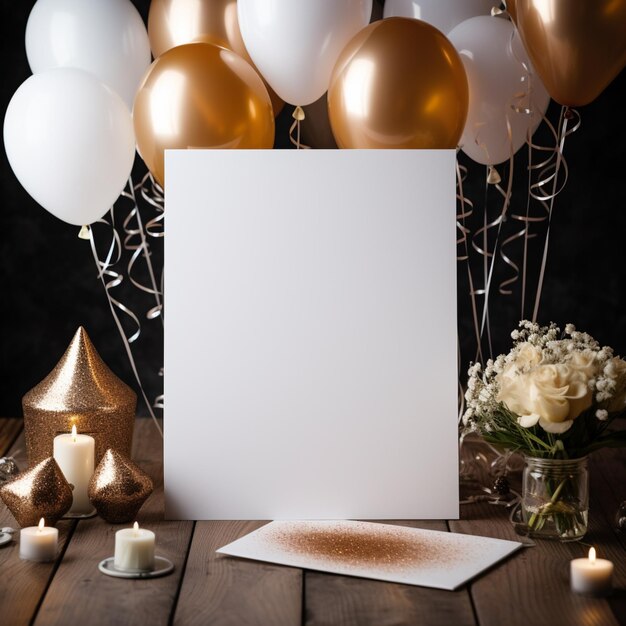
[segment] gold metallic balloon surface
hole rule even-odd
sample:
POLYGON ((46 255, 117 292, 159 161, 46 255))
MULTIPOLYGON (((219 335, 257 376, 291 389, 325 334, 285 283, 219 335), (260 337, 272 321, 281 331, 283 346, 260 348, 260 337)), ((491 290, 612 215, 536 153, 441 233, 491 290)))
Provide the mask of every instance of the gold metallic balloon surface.
POLYGON ((135 98, 133 116, 138 149, 144 161, 159 183, 164 187, 164 149, 223 148, 272 148, 274 140, 274 118, 268 93, 260 77, 248 63, 231 51, 206 43, 193 43, 169 49, 153 63, 142 83, 135 98))
POLYGON ((506 9, 511 17, 512 21, 515 23, 517 19, 516 8, 516 0, 505 0, 505 3, 506 9))
MULTIPOLYGON (((151 0, 148 22, 148 34, 153 55, 156 58, 171 48, 188 43, 199 42, 211 43, 231 50, 250 63, 259 74, 258 70, 249 55, 242 38, 239 27, 236 0, 151 0)), ((266 83, 275 115, 279 113, 285 104, 266 83)))
POLYGON ((454 47, 440 31, 420 20, 395 17, 372 23, 353 38, 341 54, 333 71, 328 96, 330 121, 337 144, 342 148, 455 148, 462 134, 468 110, 468 86, 463 64, 454 47))
POLYGON ((73 500, 72 491, 69 485, 54 458, 50 457, 42 461, 31 469, 19 475, 11 481, 4 484, 0 489, 0 497, 21 527, 36 526, 43 516, 47 526, 53 526, 70 508, 73 500))
POLYGON ((108 449, 96 468, 89 484, 88 491, 89 499, 101 517, 111 523, 119 523, 135 521, 137 513, 153 490, 153 484, 151 479, 147 474, 128 458, 112 449, 108 449))
POLYGON ((626 0, 515 0, 516 24, 532 63, 552 98, 564 106, 580 106, 590 103, 608 86, 626 64, 626 0))
POLYGON ((97 464, 107 448, 113 447, 130 455, 134 425, 137 395, 116 376, 101 359, 83 327, 79 327, 63 357, 49 375, 25 395, 22 400, 27 454, 30 467, 53 454, 53 440, 56 435, 70 432, 75 424, 79 433, 92 436, 95 440, 95 463, 97 464))

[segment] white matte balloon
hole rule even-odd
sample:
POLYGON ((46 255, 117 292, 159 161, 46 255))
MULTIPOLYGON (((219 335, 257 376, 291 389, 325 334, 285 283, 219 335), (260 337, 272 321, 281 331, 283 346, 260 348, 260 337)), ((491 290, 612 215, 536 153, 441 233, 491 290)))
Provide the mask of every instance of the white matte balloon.
POLYGON ((113 204, 125 186, 133 166, 135 147, 132 119, 127 106, 117 94, 92 75, 81 70, 62 68, 30 76, 17 90, 9 103, 4 122, 4 143, 9 162, 17 178, 26 190, 35 200, 56 217, 74 225, 89 224, 101 218, 113 204))
POLYGON ((83 69, 93 74, 116 91, 132 110, 134 97, 140 82, 151 61, 149 40, 143 20, 130 0, 38 0, 30 13, 26 31, 26 51, 31 70, 36 73, 59 67, 71 67, 83 69))
POLYGON ((541 122, 549 104, 550 98, 540 79, 533 71, 530 61, 516 30, 510 21, 495 17, 474 17, 460 24, 449 33, 448 37, 459 53, 464 64, 469 86, 469 111, 464 131, 460 143, 464 152, 475 161, 482 164, 495 165, 509 159, 511 152, 516 153, 526 141, 528 132, 532 135, 541 122), (533 114, 523 112, 527 107, 533 114), (511 137, 507 126, 507 119, 510 125, 511 137))
POLYGON ((263 76, 280 98, 294 105, 307 105, 319 99, 328 89, 331 73, 339 55, 350 39, 369 23, 373 0, 237 0, 240 30, 248 53, 263 76))
POLYGON ((495 0, 386 0, 384 8, 384 18, 393 17, 404 17, 420 19, 434 26, 445 34, 449 33, 456 25, 470 18, 481 15, 486 16, 490 14, 492 8, 500 3, 495 0))

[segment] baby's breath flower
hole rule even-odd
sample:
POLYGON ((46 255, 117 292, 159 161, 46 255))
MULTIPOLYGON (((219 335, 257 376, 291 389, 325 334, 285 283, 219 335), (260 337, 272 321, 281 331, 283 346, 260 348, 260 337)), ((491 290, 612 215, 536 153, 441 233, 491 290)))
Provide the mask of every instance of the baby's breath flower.
POLYGON ((597 410, 595 416, 596 414, 597 419, 601 421, 606 421, 608 418, 608 411, 604 409, 600 409, 598 410, 597 410))

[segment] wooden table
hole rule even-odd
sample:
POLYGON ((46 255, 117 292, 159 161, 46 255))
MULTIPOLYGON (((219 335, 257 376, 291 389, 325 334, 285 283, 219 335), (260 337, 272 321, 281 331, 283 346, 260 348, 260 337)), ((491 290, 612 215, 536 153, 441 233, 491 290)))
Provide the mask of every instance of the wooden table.
MULTIPOLYGON (((215 549, 263 525, 261 521, 214 522, 164 521, 163 516, 162 444, 154 425, 148 419, 138 419, 133 458, 153 476, 156 489, 139 514, 139 522, 157 532, 158 552, 175 562, 174 574, 155 580, 122 580, 104 576, 97 571, 98 561, 113 554, 115 526, 98 519, 59 522, 61 549, 57 562, 43 565, 19 560, 16 543, 0 549, 0 625, 15 626, 23 624, 96 625, 103 624, 250 625, 287 626, 303 624, 416 625, 556 625, 607 626, 626 623, 626 537, 613 530, 613 517, 620 502, 626 499, 626 451, 604 451, 592 458, 590 531, 584 540, 597 546, 598 554, 615 562, 616 590, 609 599, 595 599, 572 594, 569 589, 569 560, 585 553, 584 545, 545 542, 526 548, 455 593, 313 572, 215 555, 215 549)), ((516 540, 506 508, 483 503, 463 505, 461 521, 396 522, 409 526, 516 540)), ((0 455, 13 455, 25 468, 22 420, 0 418, 0 455)), ((10 513, 0 503, 0 526, 17 526, 10 513)))

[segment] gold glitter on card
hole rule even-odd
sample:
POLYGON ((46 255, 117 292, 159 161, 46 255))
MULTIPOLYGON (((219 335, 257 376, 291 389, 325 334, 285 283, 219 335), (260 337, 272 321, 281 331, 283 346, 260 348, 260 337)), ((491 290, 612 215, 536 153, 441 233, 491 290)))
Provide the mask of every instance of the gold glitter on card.
POLYGON ((74 424, 79 433, 91 435, 95 440, 95 463, 98 463, 108 448, 115 448, 125 455, 130 455, 136 407, 136 394, 116 376, 101 359, 83 327, 80 327, 59 363, 46 378, 25 395, 22 402, 23 406, 26 446, 30 467, 52 455, 54 436, 63 433, 69 433, 74 424))

